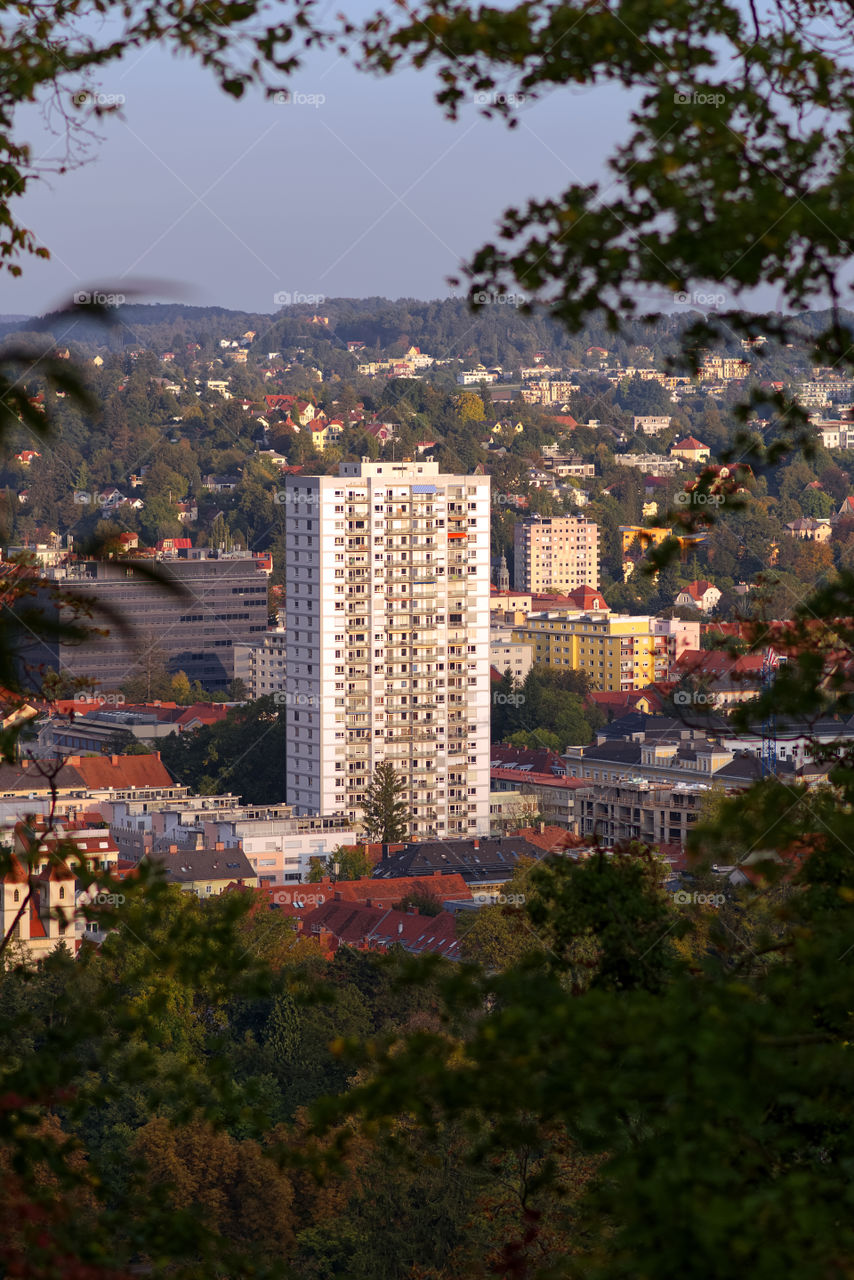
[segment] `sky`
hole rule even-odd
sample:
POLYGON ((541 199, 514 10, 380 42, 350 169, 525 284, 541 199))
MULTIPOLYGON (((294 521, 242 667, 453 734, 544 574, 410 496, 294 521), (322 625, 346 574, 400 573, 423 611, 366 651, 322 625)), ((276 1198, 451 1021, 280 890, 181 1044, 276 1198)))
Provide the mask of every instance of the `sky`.
MULTIPOLYGON (((238 102, 223 95, 207 72, 153 47, 101 72, 100 92, 124 97, 121 115, 102 119, 90 162, 72 172, 32 184, 14 212, 52 252, 49 263, 29 257, 20 281, 3 275, 0 313, 40 314, 81 290, 149 279, 175 283, 139 300, 171 300, 264 312, 278 310, 277 297, 449 296, 448 280, 466 256, 492 237, 501 211, 528 199, 557 194, 572 182, 603 177, 602 159, 627 127, 627 98, 621 90, 564 91, 523 109, 518 129, 481 118, 474 104, 466 104, 457 123, 446 122, 434 99, 433 73, 400 73, 381 79, 361 74, 333 51, 313 55, 310 64, 291 79, 292 102, 274 103, 254 94, 238 102)), ((31 107, 21 119, 36 155, 61 156, 65 141, 45 131, 41 114, 31 107)))

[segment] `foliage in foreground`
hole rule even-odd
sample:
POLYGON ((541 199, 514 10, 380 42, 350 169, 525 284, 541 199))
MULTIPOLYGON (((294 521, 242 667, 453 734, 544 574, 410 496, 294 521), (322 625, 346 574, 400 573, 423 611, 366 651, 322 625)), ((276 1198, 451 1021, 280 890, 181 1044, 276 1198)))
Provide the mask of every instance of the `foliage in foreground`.
MULTIPOLYGON (((457 1275, 547 1277, 848 1275, 854 1253, 849 1167, 852 1158, 851 951, 854 874, 850 860, 851 819, 830 794, 787 795, 792 816, 781 819, 784 788, 766 783, 742 820, 744 840, 768 839, 795 851, 807 813, 825 834, 793 879, 786 864, 762 864, 755 888, 718 893, 719 906, 675 906, 656 860, 638 847, 578 864, 562 857, 521 868, 506 896, 512 905, 487 908, 465 940, 470 965, 339 952, 330 963, 281 916, 240 893, 203 903, 157 883, 129 891, 101 952, 57 953, 36 971, 11 967, 1 980, 0 1159, 11 1176, 6 1210, 16 1221, 0 1239, 5 1273, 18 1274, 25 1253, 30 1276, 110 1276, 141 1268, 172 1275, 358 1277, 362 1280, 449 1280, 457 1275)), ((706 853, 722 852, 732 815, 720 811, 724 835, 702 834, 706 853)))

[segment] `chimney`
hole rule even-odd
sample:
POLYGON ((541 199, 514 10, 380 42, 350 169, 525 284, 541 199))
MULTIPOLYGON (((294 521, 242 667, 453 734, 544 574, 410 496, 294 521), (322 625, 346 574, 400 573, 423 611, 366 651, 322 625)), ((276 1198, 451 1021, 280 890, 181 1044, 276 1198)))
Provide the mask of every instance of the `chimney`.
POLYGON ((389 844, 383 843, 381 846, 381 859, 383 862, 387 860, 389 856, 389 844))
POLYGON ((27 769, 29 764, 29 759, 25 757, 21 761, 21 765, 23 769, 27 769))
POLYGON ((221 842, 217 842, 214 847, 215 851, 224 851, 225 845, 221 842))
POLYGON ((112 766, 117 766, 119 762, 119 757, 116 753, 110 756, 112 766))
POLYGON ((540 821, 538 824, 538 830, 540 834, 543 834, 545 830, 545 825, 546 825, 544 821, 540 821))
POLYGON ((403 927, 403 922, 398 923, 398 935, 402 934, 404 926, 403 927))
POLYGON ((479 840, 480 839, 476 838, 473 841, 473 846, 474 850, 479 850, 480 844, 479 840))
POLYGON ((334 901, 342 901, 342 896, 341 892, 336 890, 334 893, 334 901))
POLYGON ((169 849, 169 853, 178 853, 178 848, 176 844, 170 844, 169 849))

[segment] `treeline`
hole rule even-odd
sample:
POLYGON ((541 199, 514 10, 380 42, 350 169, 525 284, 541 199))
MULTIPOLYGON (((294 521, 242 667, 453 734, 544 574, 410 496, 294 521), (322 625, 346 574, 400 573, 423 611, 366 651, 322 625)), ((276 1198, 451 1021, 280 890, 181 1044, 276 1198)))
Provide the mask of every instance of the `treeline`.
MULTIPOLYGON (((318 341, 345 347, 348 341, 366 344, 359 358, 371 358, 377 354, 400 355, 412 344, 439 358, 507 365, 529 363, 536 352, 582 366, 590 362, 585 354, 590 346, 600 347, 626 364, 645 362, 637 348, 646 348, 658 361, 677 352, 680 336, 698 314, 686 309, 648 320, 627 318, 619 336, 610 332, 603 317, 592 316, 578 334, 570 334, 539 307, 525 312, 517 295, 498 295, 473 312, 464 298, 433 299, 328 298, 311 305, 297 302, 271 314, 171 303, 149 304, 123 303, 116 312, 122 323, 106 325, 81 313, 58 312, 0 325, 0 337, 25 333, 117 353, 132 349, 178 347, 189 342, 198 343, 205 353, 214 351, 221 337, 255 333, 252 349, 257 354, 287 347, 298 336, 306 347, 318 341), (308 324, 317 312, 329 319, 328 327, 308 324)), ((822 327, 822 312, 801 316, 805 332, 822 327)), ((842 320, 854 321, 854 314, 842 311, 842 320)))
POLYGON ((501 680, 492 684, 491 741, 563 752, 567 746, 587 744, 593 739, 596 729, 605 722, 605 716, 586 699, 592 685, 584 672, 573 670, 561 671, 541 666, 533 666, 523 681, 515 681, 510 671, 503 673, 501 680))
POLYGON ((85 945, 77 962, 62 948, 35 970, 17 966, 13 943, 0 982, 0 1155, 4 1184, 0 1263, 5 1274, 106 1280, 115 1274, 365 1280, 599 1277, 740 1274, 745 1258, 758 1275, 831 1275, 854 1247, 849 1217, 828 1214, 848 1197, 851 1144, 850 977, 839 959, 850 939, 851 869, 841 843, 850 824, 828 794, 802 799, 770 782, 748 821, 742 800, 716 804, 700 841, 707 859, 730 860, 787 800, 792 834, 808 819, 832 833, 795 882, 763 865, 764 883, 740 889, 695 867, 675 897, 662 890, 663 865, 638 846, 577 862, 562 856, 519 867, 496 904, 465 920, 462 964, 338 950, 331 959, 277 910, 235 891, 203 902, 144 873, 111 885, 114 905, 92 908, 111 929, 98 952, 85 945))
POLYGON ((171 734, 158 742, 161 758, 180 785, 188 786, 195 794, 216 794, 229 792, 241 797, 245 805, 284 803, 286 759, 285 705, 274 695, 266 695, 258 700, 230 709, 222 721, 187 733, 171 734))

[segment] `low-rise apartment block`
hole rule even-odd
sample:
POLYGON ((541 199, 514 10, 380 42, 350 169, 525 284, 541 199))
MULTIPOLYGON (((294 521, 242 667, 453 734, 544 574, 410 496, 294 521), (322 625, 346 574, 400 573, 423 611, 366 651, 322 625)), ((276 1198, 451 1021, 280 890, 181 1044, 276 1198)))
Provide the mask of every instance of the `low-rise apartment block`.
POLYGON ((234 645, 234 664, 235 678, 241 679, 246 686, 248 698, 255 700, 263 696, 282 692, 285 688, 286 660, 286 633, 284 627, 267 632, 256 640, 234 645))
POLYGON ((490 626, 490 665, 503 675, 509 670, 516 681, 522 683, 534 664, 534 652, 531 644, 513 639, 513 627, 499 624, 490 626))
POLYGON ((535 664, 584 671, 594 688, 612 691, 630 691, 644 688, 656 680, 656 641, 651 618, 647 616, 614 615, 604 611, 573 614, 562 610, 530 615, 523 624, 514 628, 514 639, 532 645, 535 664))
POLYGON ((704 797, 709 793, 709 785, 700 783, 654 783, 635 779, 582 788, 575 793, 576 818, 575 833, 585 838, 594 838, 606 849, 619 842, 636 840, 650 845, 673 844, 684 845, 692 828, 700 819, 704 797))
POLYGON ((290 805, 243 806, 235 796, 185 797, 179 804, 145 805, 128 800, 100 806, 123 858, 135 862, 146 856, 168 853, 170 849, 189 850, 224 848, 242 850, 260 883, 300 882, 308 876, 312 859, 327 857, 343 844, 353 844, 360 834, 339 817, 295 816, 290 805))
POLYGON ((672 419, 670 415, 634 415, 633 420, 633 431, 649 435, 655 435, 669 430, 672 419))

